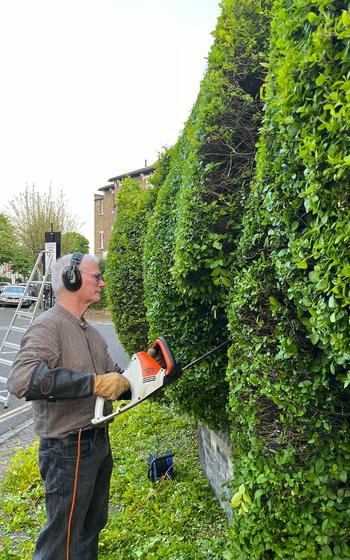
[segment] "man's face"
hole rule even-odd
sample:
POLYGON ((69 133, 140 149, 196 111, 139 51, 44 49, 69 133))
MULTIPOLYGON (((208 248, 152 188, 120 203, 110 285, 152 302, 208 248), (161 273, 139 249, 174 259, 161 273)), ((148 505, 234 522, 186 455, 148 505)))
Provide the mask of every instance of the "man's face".
POLYGON ((83 261, 79 267, 82 278, 82 285, 77 294, 82 303, 89 305, 99 302, 101 298, 101 291, 106 286, 101 276, 99 267, 97 263, 91 260, 83 261))

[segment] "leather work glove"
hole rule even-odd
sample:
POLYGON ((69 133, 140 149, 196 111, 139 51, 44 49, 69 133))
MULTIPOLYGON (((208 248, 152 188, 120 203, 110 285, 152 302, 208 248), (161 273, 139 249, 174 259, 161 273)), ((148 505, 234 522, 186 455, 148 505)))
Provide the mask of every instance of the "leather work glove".
POLYGON ((103 375, 95 375, 94 386, 94 395, 99 396, 107 400, 117 400, 120 395, 129 389, 130 385, 128 379, 119 373, 115 372, 111 372, 103 375))
POLYGON ((156 352, 158 351, 156 349, 151 347, 147 350, 147 354, 149 354, 161 367, 165 369, 166 367, 166 363, 163 355, 161 351, 156 352))

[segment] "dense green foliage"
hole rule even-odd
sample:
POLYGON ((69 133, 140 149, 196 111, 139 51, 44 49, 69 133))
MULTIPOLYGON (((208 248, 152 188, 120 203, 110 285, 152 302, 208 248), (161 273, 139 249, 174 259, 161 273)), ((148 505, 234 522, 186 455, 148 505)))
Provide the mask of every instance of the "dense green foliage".
POLYGON ((232 284, 230 268, 232 256, 239 234, 250 183, 255 174, 255 159, 258 130, 261 123, 262 107, 260 92, 264 79, 267 56, 271 1, 249 1, 243 2, 231 1, 223 3, 221 15, 214 33, 215 41, 209 56, 207 72, 202 82, 198 99, 184 130, 183 138, 184 146, 180 154, 180 178, 175 234, 173 277, 183 290, 212 305, 224 306, 228 289, 232 284))
POLYGON ((17 240, 14 228, 9 217, 0 212, 0 263, 11 263, 12 272, 17 272, 26 276, 29 274, 34 262, 33 258, 28 253, 28 252, 17 240))
MULTIPOLYGON (((197 451, 196 433, 193 422, 177 416, 167 407, 146 403, 116 419, 110 430, 110 438, 115 462, 111 485, 109 521, 100 538, 99 559, 148 560, 211 560, 224 557, 226 544, 227 524, 223 513, 216 502, 201 472, 197 451), (154 484, 147 478, 147 465, 149 453, 163 453, 168 447, 174 455, 175 478, 172 482, 168 480, 154 484)), ((3 482, 0 504, 1 536, 0 560, 29 560, 32 556, 36 536, 45 519, 43 488, 37 465, 37 445, 24 452, 19 452, 3 482)))
POLYGON ((348 477, 350 467, 349 410, 350 373, 349 306, 350 263, 349 258, 350 213, 349 209, 350 39, 350 8, 345 0, 224 0, 199 97, 175 146, 167 152, 163 167, 163 182, 159 185, 154 210, 143 245, 144 290, 150 341, 160 334, 166 335, 176 355, 188 362, 229 336, 232 342, 227 356, 220 354, 188 371, 167 393, 184 410, 214 426, 225 427, 230 431, 234 450, 234 490, 231 552, 225 556, 232 559, 303 558, 350 558, 349 530, 350 512, 348 477))
MULTIPOLYGON (((189 294, 184 293, 176 284, 170 270, 173 263, 172 254, 175 232, 178 184, 177 166, 181 164, 176 157, 181 151, 182 141, 172 150, 174 162, 169 171, 166 181, 159 192, 156 205, 147 235, 144 256, 147 315, 150 327, 150 342, 161 334, 167 338, 177 356, 183 353, 184 361, 188 361, 193 357, 208 350, 208 345, 215 346, 220 335, 220 322, 208 310, 208 306, 197 301, 189 294)), ((199 417, 217 417, 217 406, 224 407, 226 401, 224 376, 225 366, 221 367, 221 374, 218 379, 212 375, 212 369, 208 363, 204 363, 198 368, 193 368, 169 391, 176 401, 181 403, 182 410, 187 410, 199 417), (205 400, 205 411, 202 407, 205 400)))
MULTIPOLYGON (((176 354, 184 356, 184 361, 189 362, 227 338, 225 300, 231 281, 229 268, 245 201, 254 169, 255 146, 261 112, 259 93, 263 80, 264 68, 259 63, 266 60, 269 2, 254 2, 224 2, 215 34, 215 41, 209 56, 207 72, 203 80, 198 98, 182 134, 172 152, 167 177, 159 191, 154 213, 147 232, 145 252, 145 285, 147 312, 152 338, 161 332, 169 339, 176 354)), ((227 386, 225 375, 227 360, 224 352, 189 370, 171 391, 171 396, 185 409, 215 426, 224 427, 226 420, 223 412, 227 401, 227 386)))
POLYGON ((13 249, 15 242, 15 236, 9 218, 4 214, 0 212, 0 236, 1 240, 0 249, 0 263, 6 263, 10 262, 13 255, 13 249))
POLYGON ((25 247, 17 243, 14 247, 13 253, 11 261, 11 265, 12 271, 16 272, 24 276, 24 277, 28 277, 35 263, 35 259, 30 255, 25 247))
POLYGON ((153 189, 144 190, 137 181, 128 178, 124 180, 116 201, 118 210, 109 247, 105 277, 108 289, 108 299, 113 319, 119 338, 127 352, 131 354, 147 347, 147 336, 148 330, 145 310, 142 265, 143 241, 154 198, 153 189))
POLYGON ((61 247, 61 254, 64 255, 73 253, 78 252, 85 254, 89 254, 89 242, 87 238, 81 234, 77 232, 66 232, 62 234, 61 247))
POLYGON ((228 376, 231 385, 230 408, 238 487, 242 483, 251 503, 236 495, 235 507, 244 506, 243 515, 235 515, 232 530, 233 549, 242 559, 279 558, 350 558, 349 534, 350 508, 348 480, 350 461, 348 372, 350 356, 349 339, 349 234, 350 230, 348 145, 350 86, 350 60, 349 55, 350 21, 345 2, 304 0, 296 2, 279 0, 275 3, 268 77, 266 86, 264 124, 259 142, 257 177, 245 216, 233 274, 235 279, 229 306, 230 329, 234 340, 230 353, 228 376))

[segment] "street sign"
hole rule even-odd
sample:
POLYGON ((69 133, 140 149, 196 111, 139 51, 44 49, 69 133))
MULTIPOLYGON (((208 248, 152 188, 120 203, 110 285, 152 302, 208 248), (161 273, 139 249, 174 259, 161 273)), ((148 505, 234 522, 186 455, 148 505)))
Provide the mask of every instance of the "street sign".
POLYGON ((52 232, 45 232, 45 270, 47 270, 48 263, 51 255, 53 254, 53 259, 52 257, 51 265, 55 264, 56 259, 60 258, 61 254, 61 232, 56 232, 50 231, 52 232))
POLYGON ((45 242, 45 269, 46 271, 52 254, 52 259, 51 264, 52 266, 55 262, 57 258, 57 246, 56 242, 45 242))

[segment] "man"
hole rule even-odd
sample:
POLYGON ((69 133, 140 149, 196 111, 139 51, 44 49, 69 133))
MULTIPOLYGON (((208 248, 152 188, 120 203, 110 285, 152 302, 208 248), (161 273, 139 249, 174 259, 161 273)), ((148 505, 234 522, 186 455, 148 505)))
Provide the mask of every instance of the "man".
MULTIPOLYGON (((92 428, 90 421, 94 416, 95 397, 100 396, 109 401, 115 400, 129 388, 129 383, 109 355, 106 342, 96 329, 86 322, 83 315, 90 305, 100 300, 102 290, 105 286, 96 256, 77 254, 63 256, 55 265, 52 274, 52 284, 56 299, 56 305, 36 318, 22 338, 21 347, 16 356, 7 385, 10 392, 18 397, 33 401, 34 429, 40 437, 39 456, 39 467, 45 487, 47 522, 39 534, 33 558, 37 560, 96 560, 99 533, 107 521, 110 476, 112 469, 112 459, 107 426, 92 428)), ((107 402, 105 413, 112 412, 112 402, 107 402)))

